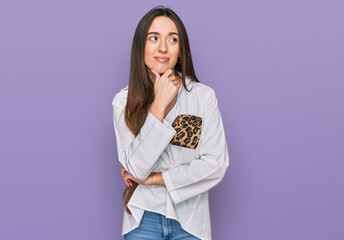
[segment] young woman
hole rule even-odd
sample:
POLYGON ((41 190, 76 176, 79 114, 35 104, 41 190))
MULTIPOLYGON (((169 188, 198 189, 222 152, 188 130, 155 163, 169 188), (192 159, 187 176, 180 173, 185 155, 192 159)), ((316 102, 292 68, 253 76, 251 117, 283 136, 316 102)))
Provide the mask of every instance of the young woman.
POLYGON ((224 176, 229 164, 229 156, 222 119, 217 103, 217 98, 212 88, 199 82, 194 72, 187 32, 181 20, 172 9, 159 6, 149 11, 140 21, 136 29, 132 44, 129 84, 115 95, 112 102, 114 126, 119 160, 122 165, 122 176, 128 187, 124 190, 125 204, 123 219, 122 234, 126 240, 185 239, 193 239, 212 240, 208 196, 208 190, 220 183, 224 176))

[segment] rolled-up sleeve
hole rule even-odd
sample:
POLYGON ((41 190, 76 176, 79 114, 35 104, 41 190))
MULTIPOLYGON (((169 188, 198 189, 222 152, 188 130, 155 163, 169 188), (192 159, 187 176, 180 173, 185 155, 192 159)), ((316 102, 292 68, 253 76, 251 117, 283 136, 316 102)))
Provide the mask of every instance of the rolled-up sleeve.
POLYGON ((168 192, 175 204, 177 204, 199 194, 209 190, 222 181, 223 178, 229 165, 229 156, 225 132, 220 111, 218 107, 217 100, 214 90, 210 87, 210 92, 207 96, 205 102, 205 112, 201 136, 200 157, 193 160, 188 164, 181 165, 174 168, 163 171, 162 174, 168 192))
POLYGON ((164 119, 162 122, 149 111, 145 121, 140 130, 139 134, 135 137, 133 133, 129 129, 125 122, 124 115, 125 108, 115 96, 112 102, 113 110, 113 120, 117 146, 118 156, 118 160, 127 171, 134 177, 142 181, 144 181, 150 174, 156 162, 175 134, 176 132, 172 126, 164 119))

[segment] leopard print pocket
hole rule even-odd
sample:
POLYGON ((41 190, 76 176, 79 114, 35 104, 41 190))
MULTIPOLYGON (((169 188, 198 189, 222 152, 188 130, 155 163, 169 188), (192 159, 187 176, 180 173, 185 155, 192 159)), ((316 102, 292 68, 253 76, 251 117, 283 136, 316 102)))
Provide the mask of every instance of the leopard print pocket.
POLYGON ((199 142, 202 126, 202 118, 194 115, 181 114, 177 116, 172 124, 172 127, 176 130, 176 134, 170 142, 170 144, 188 148, 192 149, 196 149, 197 146, 199 142))

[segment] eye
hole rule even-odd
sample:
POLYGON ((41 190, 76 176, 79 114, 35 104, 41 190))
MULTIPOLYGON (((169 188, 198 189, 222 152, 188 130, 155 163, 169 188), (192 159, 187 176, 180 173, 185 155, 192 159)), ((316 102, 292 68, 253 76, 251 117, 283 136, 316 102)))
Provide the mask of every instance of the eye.
POLYGON ((156 38, 156 36, 153 36, 148 39, 155 38, 156 38))
POLYGON ((179 40, 176 38, 170 38, 176 40, 173 42, 177 42, 179 40))

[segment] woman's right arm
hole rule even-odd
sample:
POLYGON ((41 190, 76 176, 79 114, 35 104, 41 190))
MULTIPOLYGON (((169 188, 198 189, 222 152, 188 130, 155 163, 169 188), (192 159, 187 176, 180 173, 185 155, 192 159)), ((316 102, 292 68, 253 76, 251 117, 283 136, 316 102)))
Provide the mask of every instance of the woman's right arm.
POLYGON ((146 119, 138 135, 135 137, 126 125, 124 118, 124 112, 125 108, 119 99, 116 94, 112 102, 113 110, 113 120, 117 146, 118 156, 118 160, 127 171, 134 177, 142 181, 144 181, 150 174, 156 162, 162 153, 176 133, 175 129, 164 119, 162 123, 160 120, 149 111, 146 119))

